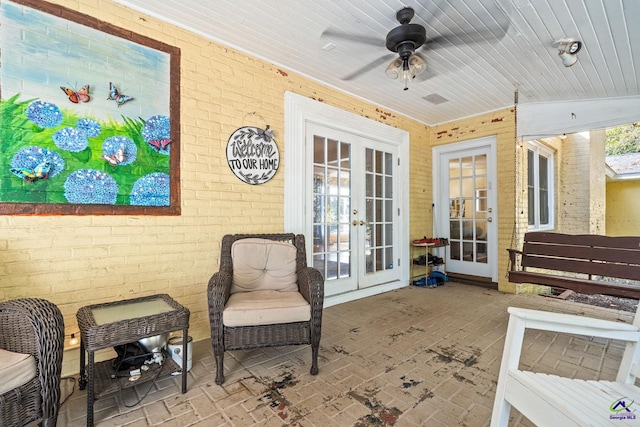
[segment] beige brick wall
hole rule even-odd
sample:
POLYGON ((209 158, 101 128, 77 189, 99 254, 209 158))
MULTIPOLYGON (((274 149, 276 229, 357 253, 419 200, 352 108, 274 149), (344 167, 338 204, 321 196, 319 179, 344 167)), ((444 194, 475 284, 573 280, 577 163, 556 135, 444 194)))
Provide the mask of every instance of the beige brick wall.
POLYGON ((606 180, 605 143, 606 137, 604 129, 596 130, 590 132, 590 144, 591 149, 590 164, 590 214, 589 233, 606 235, 606 180))
MULTIPOLYGON (((235 177, 226 164, 225 149, 229 135, 239 127, 250 125, 262 127, 267 123, 275 130, 280 156, 284 160, 284 92, 290 91, 410 132, 410 213, 411 235, 418 235, 430 225, 431 215, 427 208, 431 205, 430 136, 427 126, 322 85, 293 73, 116 4, 108 0, 57 0, 53 2, 144 35, 181 48, 181 215, 168 217, 146 216, 0 216, 0 300, 22 297, 44 297, 59 305, 64 315, 67 335, 77 331, 75 313, 83 305, 166 292, 191 310, 191 334, 196 341, 209 337, 206 292, 207 280, 218 267, 219 247, 222 236, 227 233, 283 231, 284 162, 271 182, 261 185, 246 185, 235 177)), ((72 349, 65 353, 65 373, 78 371, 78 350, 72 349)))
POLYGON ((563 142, 561 159, 558 163, 560 172, 558 204, 558 223, 556 229, 564 233, 573 234, 587 234, 589 226, 589 200, 590 188, 589 181, 584 179, 588 174, 588 169, 590 165, 589 144, 589 139, 579 134, 569 135, 563 142))
POLYGON ((606 205, 605 174, 604 130, 582 134, 576 134, 568 135, 561 145, 559 165, 558 218, 557 231, 570 234, 605 234, 605 209, 606 205))
POLYGON ((424 140, 420 141, 419 146, 413 143, 413 136, 411 143, 409 165, 411 173, 409 192, 410 196, 410 239, 412 240, 421 238, 426 235, 430 235, 433 228, 433 221, 432 204, 433 200, 432 187, 431 133, 429 127, 425 126, 419 132, 424 134, 424 140))
POLYGON ((498 218, 494 218, 498 223, 498 285, 500 290, 508 292, 515 292, 517 288, 506 280, 506 274, 508 267, 507 247, 518 247, 516 228, 516 224, 521 224, 522 211, 516 209, 515 202, 516 187, 522 184, 522 176, 514 171, 523 169, 518 166, 522 161, 522 144, 516 142, 515 127, 515 110, 507 109, 437 126, 431 129, 431 138, 433 146, 471 140, 495 135, 497 141, 498 189, 498 218))

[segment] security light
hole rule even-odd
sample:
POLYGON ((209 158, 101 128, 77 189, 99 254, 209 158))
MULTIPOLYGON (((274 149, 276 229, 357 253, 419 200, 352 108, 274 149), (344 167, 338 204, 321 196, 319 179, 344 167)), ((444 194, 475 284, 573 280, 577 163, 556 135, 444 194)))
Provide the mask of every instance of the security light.
POLYGON ((565 67, 569 67, 573 65, 577 62, 577 53, 581 50, 582 42, 568 38, 564 38, 556 41, 552 44, 552 47, 557 48, 561 59, 562 63, 565 67))

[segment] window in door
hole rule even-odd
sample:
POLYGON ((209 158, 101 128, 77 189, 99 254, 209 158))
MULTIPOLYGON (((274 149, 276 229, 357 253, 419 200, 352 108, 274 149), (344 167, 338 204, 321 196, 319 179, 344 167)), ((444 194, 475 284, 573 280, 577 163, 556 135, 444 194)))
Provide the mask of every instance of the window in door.
POLYGON ((367 148, 365 152, 366 224, 365 250, 366 258, 366 274, 373 273, 393 268, 393 157, 392 153, 367 148))
POLYGON ((450 260, 468 263, 488 264, 488 257, 487 237, 491 211, 488 205, 488 181, 487 156, 484 152, 476 155, 470 155, 461 157, 453 156, 448 160, 449 216, 450 260))
POLYGON ((554 210, 553 185, 554 157, 551 149, 539 143, 533 141, 528 143, 527 183, 528 187, 528 224, 530 230, 543 230, 554 228, 553 215, 554 210))
POLYGON ((322 272, 325 279, 330 280, 343 278, 351 276, 350 214, 351 204, 351 167, 350 144, 333 139, 315 135, 313 143, 313 150, 314 154, 313 167, 313 265, 322 272))

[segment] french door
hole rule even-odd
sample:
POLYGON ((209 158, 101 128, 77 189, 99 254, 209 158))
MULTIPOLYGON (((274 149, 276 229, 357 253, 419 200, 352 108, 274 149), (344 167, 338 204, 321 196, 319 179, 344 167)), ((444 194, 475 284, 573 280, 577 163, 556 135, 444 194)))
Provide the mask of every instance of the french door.
POLYGON ((490 278, 497 281, 496 269, 497 263, 495 249, 497 245, 495 220, 496 216, 495 171, 495 138, 484 138, 472 142, 439 147, 434 159, 437 163, 437 187, 434 194, 438 194, 439 206, 437 210, 440 217, 436 222, 436 227, 441 230, 441 234, 448 237, 450 244, 447 253, 446 267, 449 272, 490 278))
POLYGON ((321 271, 325 279, 325 293, 330 296, 400 279, 400 270, 397 265, 399 259, 397 226, 399 221, 397 147, 355 134, 308 122, 306 128, 306 151, 312 157, 307 160, 312 166, 307 188, 311 187, 307 216, 311 219, 313 242, 313 266, 321 271))

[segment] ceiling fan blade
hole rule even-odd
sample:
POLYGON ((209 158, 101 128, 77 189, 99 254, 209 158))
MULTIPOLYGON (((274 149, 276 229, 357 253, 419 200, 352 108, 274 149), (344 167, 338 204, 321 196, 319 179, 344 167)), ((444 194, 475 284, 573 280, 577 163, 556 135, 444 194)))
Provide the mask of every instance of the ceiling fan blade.
POLYGON ((506 28, 501 27, 489 28, 480 31, 476 30, 463 31, 440 35, 430 38, 423 44, 422 48, 429 50, 453 46, 457 46, 477 44, 487 42, 499 41, 505 36, 508 28, 508 23, 506 28))
POLYGON ((375 46, 385 46, 385 40, 381 38, 371 36, 350 34, 331 29, 326 29, 321 35, 321 37, 327 37, 336 39, 340 39, 375 46))
MULTIPOLYGON (((421 12, 419 16, 425 16, 427 35, 427 42, 423 45, 428 49, 436 49, 441 47, 456 46, 501 40, 506 35, 511 23, 508 15, 503 8, 495 1, 493 3, 494 7, 479 8, 475 7, 473 11, 465 6, 464 0, 449 0, 442 9, 434 2, 428 4, 425 12, 421 12), (457 29, 450 31, 446 27, 451 20, 456 23, 457 29), (429 37, 430 32, 434 37, 429 37), (447 10, 446 16, 444 10, 447 10)), ((486 2, 488 7, 490 2, 486 2)))
POLYGON ((438 74, 433 69, 428 67, 424 72, 414 78, 415 81, 422 82, 428 80, 437 76, 438 74))
POLYGON ((388 62, 396 56, 395 54, 387 54, 369 63, 341 79, 347 81, 353 79, 379 66, 380 65, 388 62))

